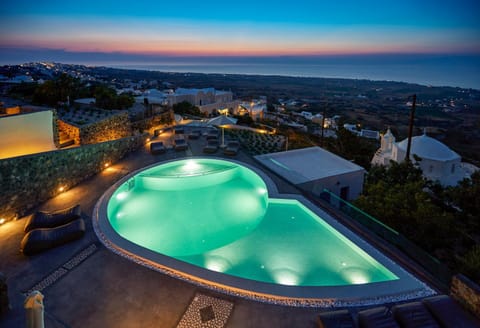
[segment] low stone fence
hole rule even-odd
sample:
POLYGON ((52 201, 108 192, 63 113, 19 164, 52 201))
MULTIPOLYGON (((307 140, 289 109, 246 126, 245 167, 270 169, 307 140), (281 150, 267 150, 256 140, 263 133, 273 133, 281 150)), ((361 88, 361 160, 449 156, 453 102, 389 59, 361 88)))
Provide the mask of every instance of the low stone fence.
POLYGON ((68 149, 58 150, 0 160, 0 218, 8 220, 23 216, 38 205, 68 189, 105 168, 105 164, 111 164, 122 158, 128 153, 143 146, 149 134, 141 134, 120 139, 68 149))
POLYGON ((457 300, 461 303, 479 318, 480 318, 480 286, 476 284, 463 275, 459 274, 453 277, 450 289, 451 296, 457 300))

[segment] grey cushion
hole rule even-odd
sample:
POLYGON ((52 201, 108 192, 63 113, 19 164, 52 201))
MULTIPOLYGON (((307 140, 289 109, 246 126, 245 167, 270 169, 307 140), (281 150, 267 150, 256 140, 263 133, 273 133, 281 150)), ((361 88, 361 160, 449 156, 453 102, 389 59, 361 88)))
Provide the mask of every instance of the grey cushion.
POLYGON ((27 219, 24 229, 25 232, 28 232, 34 229, 41 228, 51 228, 65 224, 80 218, 81 212, 79 204, 71 207, 51 212, 46 212, 40 211, 36 212, 29 217, 27 219))
POLYGON ((416 328, 420 327, 425 328, 438 328, 440 327, 430 313, 421 302, 413 302, 405 304, 395 305, 392 310, 394 317, 401 326, 407 328, 416 328))
POLYGON ((323 312, 318 315, 318 322, 320 328, 355 328, 356 326, 354 321, 348 310, 338 310, 336 311, 323 312))
POLYGON ((447 295, 439 295, 427 298, 422 300, 423 303, 442 327, 463 328, 469 328, 480 327, 480 321, 475 318, 469 313, 464 310, 460 305, 447 295))

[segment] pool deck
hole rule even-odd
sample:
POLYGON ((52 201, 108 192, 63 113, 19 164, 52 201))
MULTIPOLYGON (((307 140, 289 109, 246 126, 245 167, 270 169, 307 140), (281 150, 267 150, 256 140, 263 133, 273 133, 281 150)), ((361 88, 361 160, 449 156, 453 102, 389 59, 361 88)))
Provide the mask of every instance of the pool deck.
MULTIPOLYGON (((87 231, 84 238, 31 257, 25 257, 18 249, 23 236, 24 218, 0 226, 0 270, 7 278, 11 309, 6 316, 0 318, 0 327, 25 327, 25 312, 23 308, 25 293, 36 288, 45 295, 45 327, 51 328, 62 327, 259 327, 317 327, 317 314, 325 309, 310 307, 292 307, 269 304, 217 293, 177 279, 139 265, 113 253, 102 245, 93 231, 91 218, 94 206, 105 190, 125 175, 138 169, 158 162, 195 155, 204 156, 202 150, 206 139, 188 141, 189 149, 185 151, 168 150, 165 154, 151 155, 145 147, 129 155, 102 172, 41 205, 39 209, 48 211, 80 203, 87 225, 87 231), (201 325, 198 307, 202 317, 207 325, 201 325)), ((283 180, 267 172, 277 186, 280 193, 299 194, 298 189, 283 180)), ((251 157, 241 151, 233 159, 255 166, 258 166, 251 157)), ((214 156, 225 157, 220 149, 214 156)), ((170 136, 164 136, 168 145, 170 136)))

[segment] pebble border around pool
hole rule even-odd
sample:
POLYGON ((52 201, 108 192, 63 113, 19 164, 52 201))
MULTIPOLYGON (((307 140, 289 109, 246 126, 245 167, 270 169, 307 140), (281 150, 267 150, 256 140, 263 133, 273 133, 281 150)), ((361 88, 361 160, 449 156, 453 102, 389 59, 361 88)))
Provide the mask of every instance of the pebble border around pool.
POLYGON ((87 247, 78 253, 60 267, 58 268, 26 291, 21 293, 27 297, 31 292, 36 291, 41 291, 48 287, 56 282, 74 268, 84 261, 98 249, 97 244, 92 244, 87 247))

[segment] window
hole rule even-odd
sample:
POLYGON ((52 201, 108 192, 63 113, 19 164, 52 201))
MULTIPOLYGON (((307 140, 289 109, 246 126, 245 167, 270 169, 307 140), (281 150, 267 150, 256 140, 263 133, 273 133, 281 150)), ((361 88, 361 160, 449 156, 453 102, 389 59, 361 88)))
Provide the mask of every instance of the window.
POLYGON ((455 171, 455 164, 452 164, 451 171, 452 175, 455 171))

